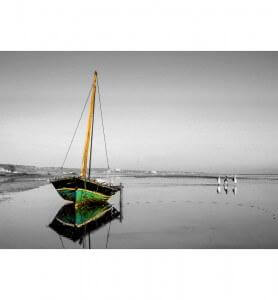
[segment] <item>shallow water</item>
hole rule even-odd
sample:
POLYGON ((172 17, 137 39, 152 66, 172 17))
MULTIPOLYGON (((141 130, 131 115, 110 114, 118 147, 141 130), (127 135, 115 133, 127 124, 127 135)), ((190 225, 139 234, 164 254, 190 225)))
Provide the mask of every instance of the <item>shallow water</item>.
MULTIPOLYGON (((49 225, 55 217, 57 213, 67 202, 62 199, 50 184, 39 188, 23 192, 0 195, 0 248, 136 248, 278 248, 278 185, 275 181, 259 180, 239 181, 236 189, 230 185, 225 193, 222 185, 220 192, 215 184, 215 180, 196 178, 143 178, 121 177, 121 181, 124 185, 122 196, 122 219, 118 217, 104 224, 86 235, 82 241, 74 241, 54 231, 49 225)), ((110 202, 116 209, 120 211, 120 193, 112 197, 110 202)))

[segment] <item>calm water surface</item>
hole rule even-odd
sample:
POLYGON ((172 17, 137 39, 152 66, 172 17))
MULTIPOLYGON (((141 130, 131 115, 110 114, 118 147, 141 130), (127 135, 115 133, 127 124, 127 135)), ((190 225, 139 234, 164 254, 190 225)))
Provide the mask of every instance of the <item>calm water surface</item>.
POLYGON ((218 191, 214 180, 201 179, 153 178, 124 178, 120 179, 124 186, 121 206, 119 193, 111 198, 110 203, 118 210, 122 211, 122 218, 118 217, 104 223, 90 232, 81 240, 73 241, 69 238, 59 234, 49 226, 58 212, 67 202, 62 199, 50 184, 33 190, 10 194, 0 195, 0 248, 144 248, 278 248, 278 184, 270 181, 240 181, 235 190, 231 185, 226 192, 222 187, 218 191))

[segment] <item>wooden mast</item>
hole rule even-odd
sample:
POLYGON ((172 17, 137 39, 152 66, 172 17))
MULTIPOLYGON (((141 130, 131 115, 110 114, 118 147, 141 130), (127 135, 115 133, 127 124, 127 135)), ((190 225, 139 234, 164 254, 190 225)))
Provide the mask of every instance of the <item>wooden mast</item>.
MULTIPOLYGON (((88 120, 84 146, 83 153, 81 172, 80 176, 86 179, 87 173, 88 158, 89 148, 90 144, 92 135, 93 128, 94 114, 95 103, 96 87, 97 73, 95 70, 93 80, 93 85, 89 110, 88 120)), ((92 149, 92 145, 91 143, 91 147, 92 149)))

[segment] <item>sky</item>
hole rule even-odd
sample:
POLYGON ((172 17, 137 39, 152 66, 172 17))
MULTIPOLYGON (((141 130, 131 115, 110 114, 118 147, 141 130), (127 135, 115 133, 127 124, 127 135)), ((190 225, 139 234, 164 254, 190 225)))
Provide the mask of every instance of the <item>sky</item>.
MULTIPOLYGON (((278 170, 278 140, 276 136, 278 129, 277 107, 278 83, 278 52, 0 52, 0 136, 1 140, 0 163, 6 163, 42 166, 61 166, 90 88, 94 69, 98 71, 99 82, 110 163, 112 168, 131 169, 195 171, 214 172, 250 172, 278 170)), ((93 150, 93 167, 105 167, 105 153, 98 102, 96 105, 96 113, 93 150)), ((67 160, 65 167, 80 167, 84 140, 87 114, 86 110, 67 160)))

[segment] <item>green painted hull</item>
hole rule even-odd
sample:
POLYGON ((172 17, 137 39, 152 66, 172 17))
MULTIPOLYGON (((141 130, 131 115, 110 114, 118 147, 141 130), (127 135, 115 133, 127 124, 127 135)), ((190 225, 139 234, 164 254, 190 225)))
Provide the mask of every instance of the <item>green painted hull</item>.
POLYGON ((79 206, 88 202, 102 203, 108 201, 110 197, 110 196, 105 195, 100 193, 84 189, 83 189, 82 189, 60 188, 62 189, 57 189, 57 191, 61 197, 67 200, 74 202, 76 206, 79 206))

